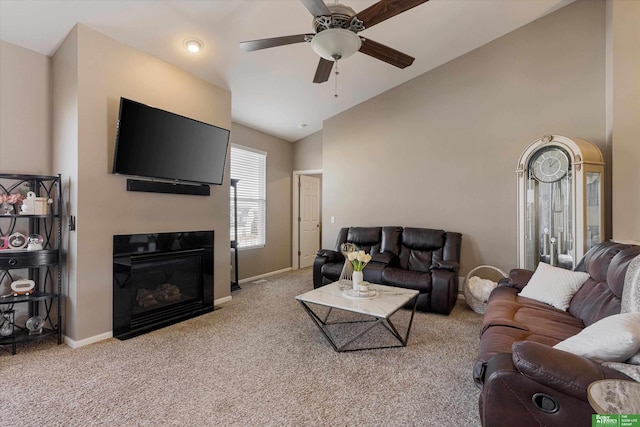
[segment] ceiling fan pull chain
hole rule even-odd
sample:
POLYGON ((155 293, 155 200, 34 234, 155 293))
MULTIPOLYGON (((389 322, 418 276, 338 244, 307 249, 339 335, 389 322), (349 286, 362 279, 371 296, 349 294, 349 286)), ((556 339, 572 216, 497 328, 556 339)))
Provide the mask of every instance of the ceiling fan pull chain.
POLYGON ((339 73, 338 66, 338 60, 336 60, 335 63, 335 90, 334 97, 337 98, 338 98, 338 77, 339 73))

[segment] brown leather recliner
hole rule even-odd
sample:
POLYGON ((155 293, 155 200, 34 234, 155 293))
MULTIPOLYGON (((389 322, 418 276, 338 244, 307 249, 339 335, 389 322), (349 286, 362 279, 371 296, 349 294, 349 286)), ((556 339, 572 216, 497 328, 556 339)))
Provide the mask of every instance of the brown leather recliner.
POLYGON ((640 254, 640 246, 607 242, 590 249, 574 270, 586 272, 591 276, 574 296, 566 312, 540 302, 518 295, 534 273, 519 269, 511 270, 509 279, 494 290, 489 298, 482 326, 479 352, 474 370, 474 380, 482 389, 479 406, 483 426, 499 427, 516 425, 520 427, 537 426, 580 426, 591 425, 591 416, 594 412, 588 402, 587 389, 590 383, 602 379, 630 379, 625 375, 586 358, 552 348, 555 344, 578 333, 584 328, 603 318, 620 312, 620 304, 626 271, 631 260, 640 254))
POLYGON ((456 303, 461 240, 461 234, 434 229, 392 227, 356 227, 342 228, 339 233, 334 250, 324 249, 318 251, 313 267, 314 289, 338 280, 344 264, 344 257, 340 252, 340 246, 345 242, 353 243, 361 250, 371 254, 372 260, 364 270, 364 280, 375 283, 419 290, 416 310, 449 314, 456 303))

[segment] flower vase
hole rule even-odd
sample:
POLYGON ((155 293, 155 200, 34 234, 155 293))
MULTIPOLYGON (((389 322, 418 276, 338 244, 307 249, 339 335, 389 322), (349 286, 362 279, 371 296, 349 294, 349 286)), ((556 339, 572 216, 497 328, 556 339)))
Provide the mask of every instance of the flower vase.
POLYGON ((367 292, 368 290, 368 284, 366 284, 363 280, 363 272, 361 271, 354 271, 352 275, 352 279, 353 287, 354 290, 360 292, 367 292))

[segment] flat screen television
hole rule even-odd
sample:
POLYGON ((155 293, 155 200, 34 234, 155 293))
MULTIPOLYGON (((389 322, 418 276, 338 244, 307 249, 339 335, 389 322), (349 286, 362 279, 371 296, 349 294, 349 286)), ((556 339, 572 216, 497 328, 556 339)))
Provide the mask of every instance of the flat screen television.
POLYGON ((230 131, 222 128, 156 108, 122 97, 120 101, 113 168, 113 173, 142 177, 163 179, 180 182, 222 185, 230 131))

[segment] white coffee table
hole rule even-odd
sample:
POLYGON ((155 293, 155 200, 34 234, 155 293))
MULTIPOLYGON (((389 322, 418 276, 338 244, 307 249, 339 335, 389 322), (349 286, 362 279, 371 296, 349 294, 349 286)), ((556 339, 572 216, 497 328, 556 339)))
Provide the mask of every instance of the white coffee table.
POLYGON ((384 285, 372 284, 371 289, 376 291, 377 295, 373 297, 351 297, 345 296, 337 281, 297 296, 296 299, 302 306, 332 346, 336 352, 399 347, 404 347, 407 343, 417 303, 418 291, 384 285), (348 348, 348 346, 378 325, 384 325, 400 344, 394 345, 385 345, 363 348, 348 348), (342 344, 338 344, 327 325, 329 325, 370 322, 370 324, 351 339, 342 344), (414 301, 410 319, 404 337, 400 334, 391 320, 391 316, 413 299, 414 301), (362 314, 365 320, 335 321, 328 321, 329 317, 333 309, 362 314), (313 306, 321 306, 329 308, 328 312, 322 317, 313 306))

